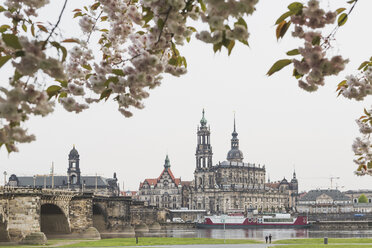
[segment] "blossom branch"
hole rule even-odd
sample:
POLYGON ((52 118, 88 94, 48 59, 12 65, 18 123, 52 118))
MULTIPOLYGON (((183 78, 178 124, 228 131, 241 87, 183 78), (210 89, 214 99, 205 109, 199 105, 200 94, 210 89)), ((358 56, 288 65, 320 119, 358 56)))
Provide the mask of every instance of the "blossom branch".
POLYGON ((49 36, 47 38, 44 42, 42 48, 42 50, 44 50, 47 43, 50 38, 54 32, 55 30, 58 26, 60 22, 68 0, 65 0, 64 4, 61 11, 57 22, 49 34, 49 36))
POLYGON ((102 11, 101 11, 97 18, 96 18, 93 26, 90 33, 89 34, 87 40, 87 44, 89 42, 91 35, 94 29, 95 28, 98 21, 98 20, 102 14, 104 12, 102 11))
POLYGON ((170 13, 172 9, 172 6, 170 6, 166 14, 166 16, 164 22, 164 23, 161 28, 158 38, 157 43, 156 41, 155 46, 160 42, 160 39, 164 29, 166 23, 168 19, 170 13))

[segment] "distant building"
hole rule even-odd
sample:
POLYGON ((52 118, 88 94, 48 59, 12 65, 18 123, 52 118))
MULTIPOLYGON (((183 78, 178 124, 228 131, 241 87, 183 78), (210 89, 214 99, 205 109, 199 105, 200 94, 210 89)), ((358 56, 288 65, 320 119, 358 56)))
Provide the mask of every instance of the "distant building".
POLYGON ((247 212, 245 211, 258 210, 264 212, 274 212, 295 211, 296 204, 298 193, 298 181, 294 172, 293 178, 289 183, 285 178, 280 182, 273 184, 266 184, 266 170, 265 166, 248 163, 243 162, 243 154, 239 147, 239 141, 234 118, 234 125, 231 142, 231 148, 227 155, 227 160, 213 165, 212 158, 213 154, 210 139, 210 129, 207 125, 203 109, 203 115, 197 130, 196 165, 192 190, 189 194, 189 205, 191 209, 205 209, 212 213, 247 212))
POLYGON ((78 152, 74 146, 70 152, 68 158, 68 164, 67 175, 63 176, 53 175, 53 173, 46 175, 24 176, 18 176, 14 174, 10 176, 8 181, 8 185, 14 187, 24 187, 47 188, 67 189, 76 191, 93 192, 97 194, 106 195, 119 195, 119 188, 117 182, 116 173, 114 173, 113 178, 106 178, 99 176, 82 176, 80 169, 80 157, 78 152))
POLYGON ((368 201, 368 203, 372 203, 372 190, 347 190, 349 191, 345 191, 344 193, 351 198, 354 204, 359 203, 358 201, 359 197, 363 194, 367 197, 368 201))
POLYGON ((161 208, 177 209, 181 208, 182 204, 182 186, 180 178, 175 178, 170 168, 171 167, 170 162, 168 155, 167 154, 165 161, 163 170, 158 178, 154 178, 146 179, 140 184, 138 194, 138 199, 145 202, 148 206, 155 206, 161 208))
MULTIPOLYGON (((231 149, 227 155, 227 161, 222 162, 213 166, 212 158, 213 154, 210 139, 210 129, 207 125, 203 109, 203 115, 200 122, 201 126, 197 130, 196 165, 193 181, 183 181, 179 178, 175 178, 170 169, 170 164, 168 156, 166 158, 163 171, 158 178, 154 178, 146 179, 140 184, 138 198, 149 205, 174 209, 178 209, 185 208, 196 211, 189 211, 197 213, 205 211, 212 213, 219 213, 242 212, 254 210, 258 210, 264 212, 274 212, 295 211, 298 194, 298 182, 295 171, 293 177, 289 183, 285 178, 277 183, 266 183, 266 171, 265 166, 258 165, 243 162, 243 154, 239 149, 239 141, 234 118, 234 128, 231 141, 231 149)), ((185 209, 175 212, 179 213, 186 213, 185 209)))
POLYGON ((344 213, 353 212, 354 210, 353 204, 351 198, 338 190, 325 189, 327 190, 311 190, 299 199, 297 205, 297 209, 299 213, 344 213))
POLYGON ((126 191, 121 191, 120 194, 122 196, 128 196, 133 198, 131 199, 135 199, 139 198, 137 197, 138 195, 138 191, 132 191, 128 190, 126 191))

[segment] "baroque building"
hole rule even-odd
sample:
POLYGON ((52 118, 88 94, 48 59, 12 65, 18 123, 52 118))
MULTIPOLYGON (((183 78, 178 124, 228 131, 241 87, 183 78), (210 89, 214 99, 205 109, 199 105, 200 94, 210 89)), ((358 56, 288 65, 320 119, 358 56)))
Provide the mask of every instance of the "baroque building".
POLYGON ((192 209, 205 209, 212 213, 245 212, 252 210, 267 211, 295 211, 295 209, 298 193, 298 183, 295 172, 290 183, 285 178, 277 183, 266 183, 266 169, 264 165, 263 166, 250 163, 245 163, 242 151, 239 148, 239 141, 236 129, 235 116, 231 142, 231 148, 227 155, 227 160, 213 165, 212 158, 213 154, 210 139, 210 127, 207 127, 207 122, 204 111, 197 131, 196 166, 194 173, 193 187, 189 193, 189 207, 192 209))
POLYGON ((181 208, 182 204, 182 186, 180 178, 175 178, 170 168, 171 167, 170 160, 167 154, 165 161, 163 170, 158 178, 152 178, 146 179, 140 184, 137 198, 141 201, 144 201, 146 205, 159 207, 160 208, 164 208, 177 209, 181 208))
POLYGON ((167 155, 163 170, 158 178, 145 179, 140 185, 137 198, 149 205, 173 209, 186 208, 192 210, 205 210, 212 213, 246 212, 254 210, 258 210, 264 212, 291 211, 295 211, 298 195, 298 182, 295 171, 293 177, 289 183, 285 178, 280 181, 271 183, 266 181, 266 169, 264 165, 263 166, 244 162, 243 152, 239 149, 239 140, 234 116, 234 123, 231 141, 231 148, 227 155, 227 160, 213 165, 213 155, 211 141, 211 131, 206 119, 204 110, 203 110, 200 124, 197 128, 197 143, 195 155, 195 159, 194 181, 183 181, 179 178, 175 178, 170 169, 170 163, 167 155))
POLYGON ((9 178, 8 182, 8 186, 17 187, 49 188, 54 188, 75 191, 79 191, 90 192, 101 195, 119 195, 120 192, 119 187, 117 182, 116 173, 114 173, 113 178, 107 178, 99 176, 85 176, 81 175, 80 166, 80 155, 74 145, 68 156, 68 167, 66 176, 54 175, 53 168, 51 174, 28 176, 19 176, 12 174, 9 178))

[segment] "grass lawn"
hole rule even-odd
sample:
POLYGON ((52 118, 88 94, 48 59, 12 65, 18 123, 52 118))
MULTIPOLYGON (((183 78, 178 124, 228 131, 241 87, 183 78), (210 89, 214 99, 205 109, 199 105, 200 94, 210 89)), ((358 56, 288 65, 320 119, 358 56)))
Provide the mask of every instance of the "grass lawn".
MULTIPOLYGON (((276 244, 323 244, 324 240, 323 238, 306 238, 304 239, 291 239, 281 240, 277 240, 272 243, 276 244)), ((348 244, 353 243, 357 244, 362 243, 368 243, 372 244, 372 239, 364 238, 329 238, 328 241, 329 244, 348 244)))
POLYGON ((345 244, 339 244, 341 245, 333 244, 328 245, 320 244, 301 244, 297 245, 293 244, 295 245, 279 245, 274 247, 277 248, 363 248, 372 247, 366 244, 355 245, 345 244))
MULTIPOLYGON (((120 246, 133 246, 140 245, 138 246, 151 245, 175 245, 198 244, 223 244, 225 240, 221 239, 197 238, 173 238, 151 237, 140 237, 137 245, 135 238, 123 238, 105 239, 94 241, 89 241, 81 242, 70 245, 62 246, 65 247, 88 247, 86 246, 95 247, 120 246)), ((256 240, 240 239, 226 239, 226 244, 250 244, 263 243, 256 240)))

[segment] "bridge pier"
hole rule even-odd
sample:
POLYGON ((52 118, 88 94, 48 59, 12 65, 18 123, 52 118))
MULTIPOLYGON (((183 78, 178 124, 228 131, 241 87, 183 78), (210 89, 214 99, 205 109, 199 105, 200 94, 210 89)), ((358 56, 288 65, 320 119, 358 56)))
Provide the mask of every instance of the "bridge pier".
POLYGON ((98 196, 91 193, 84 193, 76 191, 49 189, 43 189, 12 187, 0 187, 0 241, 20 241, 30 234, 43 232, 47 235, 71 234, 84 235, 92 234, 96 239, 99 233, 123 233, 134 234, 133 226, 137 225, 142 231, 149 231, 149 226, 153 230, 157 230, 160 226, 152 223, 165 222, 165 213, 156 208, 144 206, 143 202, 135 202, 129 197, 98 196))

